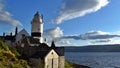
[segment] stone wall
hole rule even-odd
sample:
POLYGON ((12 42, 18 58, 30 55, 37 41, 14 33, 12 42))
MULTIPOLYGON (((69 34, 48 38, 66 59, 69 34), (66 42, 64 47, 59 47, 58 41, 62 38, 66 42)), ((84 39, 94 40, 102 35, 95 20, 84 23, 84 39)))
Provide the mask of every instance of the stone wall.
POLYGON ((64 68, 65 58, 64 56, 60 56, 59 59, 59 63, 58 66, 59 64, 58 68, 64 68))

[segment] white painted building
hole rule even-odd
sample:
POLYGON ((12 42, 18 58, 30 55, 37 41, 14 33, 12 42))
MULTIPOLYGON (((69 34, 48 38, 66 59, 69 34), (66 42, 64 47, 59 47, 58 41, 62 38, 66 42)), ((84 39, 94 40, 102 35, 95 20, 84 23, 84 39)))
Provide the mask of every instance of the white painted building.
POLYGON ((30 36, 28 32, 24 29, 21 30, 21 31, 17 33, 16 38, 16 43, 19 42, 21 42, 21 40, 23 37, 24 36, 30 36))
POLYGON ((49 53, 48 51, 48 53, 45 57, 45 67, 43 68, 58 68, 58 64, 59 56, 52 48, 52 51, 51 49, 49 53))

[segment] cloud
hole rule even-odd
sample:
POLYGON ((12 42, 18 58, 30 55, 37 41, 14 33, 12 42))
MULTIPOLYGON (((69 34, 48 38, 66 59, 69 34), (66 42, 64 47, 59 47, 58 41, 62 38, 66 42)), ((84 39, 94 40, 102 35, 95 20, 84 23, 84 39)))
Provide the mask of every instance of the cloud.
POLYGON ((101 9, 101 8, 106 6, 109 2, 108 0, 64 0, 62 6, 61 7, 60 14, 57 18, 53 20, 54 23, 59 24, 63 22, 64 21, 72 19, 83 16, 90 13, 95 12, 101 9))
POLYGON ((112 39, 114 38, 110 39, 104 39, 100 40, 102 39, 98 40, 94 40, 90 41, 89 42, 90 45, 94 45, 99 44, 99 45, 112 44, 120 44, 120 40, 116 39, 112 39))
POLYGON ((120 35, 115 34, 117 35, 113 34, 115 35, 113 35, 107 32, 97 31, 93 31, 83 34, 78 35, 64 36, 61 38, 65 39, 69 39, 82 40, 91 40, 104 39, 109 39, 117 37, 120 37, 120 35))
POLYGON ((4 5, 3 0, 0 0, 0 21, 4 23, 11 24, 13 26, 22 26, 21 22, 13 18, 12 19, 12 14, 4 9, 4 5))
POLYGON ((107 43, 112 42, 112 39, 104 39, 100 40, 92 41, 91 43, 95 44, 96 43, 107 43))
POLYGON ((61 44, 70 45, 78 45, 74 43, 71 43, 72 41, 77 40, 82 40, 91 44, 99 44, 97 43, 102 44, 114 44, 119 43, 120 40, 113 40, 116 39, 118 37, 120 37, 120 35, 118 34, 112 34, 108 32, 98 31, 92 31, 82 34, 68 35, 64 35, 63 30, 59 27, 54 27, 56 28, 51 28, 44 31, 44 35, 46 39, 47 37, 47 42, 50 43, 52 42, 50 41, 54 41, 58 44, 63 45, 61 44))
POLYGON ((58 27, 54 28, 48 29, 44 31, 44 36, 48 38, 48 40, 53 41, 54 40, 55 41, 59 40, 59 37, 60 39, 63 35, 63 31, 59 28, 61 27, 58 27))
POLYGON ((61 44, 67 44, 68 45, 73 44, 69 41, 64 40, 59 42, 61 44))
POLYGON ((48 40, 48 41, 52 42, 50 41, 55 41, 56 42, 61 41, 61 43, 69 43, 68 40, 72 39, 77 40, 95 40, 94 43, 97 42, 110 42, 112 38, 119 37, 120 37, 120 35, 118 34, 110 34, 109 32, 97 31, 92 31, 82 34, 68 35, 64 35, 63 30, 59 27, 54 28, 48 29, 44 31, 44 35, 48 40), (66 40, 67 38, 67 41, 64 41, 66 40))
POLYGON ((47 42, 50 43, 52 42, 50 41, 53 41, 57 43, 58 44, 63 44, 70 45, 72 43, 68 40, 64 40, 61 38, 64 34, 63 35, 63 30, 59 27, 54 27, 56 28, 51 28, 44 31, 44 35, 47 39, 47 42))

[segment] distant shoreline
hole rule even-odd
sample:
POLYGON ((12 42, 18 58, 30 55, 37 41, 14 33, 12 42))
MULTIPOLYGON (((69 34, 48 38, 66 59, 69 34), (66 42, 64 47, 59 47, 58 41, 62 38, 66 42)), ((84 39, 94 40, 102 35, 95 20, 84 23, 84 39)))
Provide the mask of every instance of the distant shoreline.
POLYGON ((120 44, 114 44, 112 45, 96 45, 82 46, 65 46, 65 52, 120 52, 120 44))

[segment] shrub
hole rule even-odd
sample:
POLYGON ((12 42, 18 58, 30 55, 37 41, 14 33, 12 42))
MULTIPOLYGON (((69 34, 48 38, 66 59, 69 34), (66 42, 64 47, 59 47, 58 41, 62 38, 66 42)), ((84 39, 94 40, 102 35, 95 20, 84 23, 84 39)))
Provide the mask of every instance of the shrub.
POLYGON ((15 54, 16 57, 19 57, 20 55, 20 53, 16 51, 18 50, 13 46, 8 46, 10 51, 15 54))
POLYGON ((7 45, 2 41, 0 41, 0 49, 3 50, 8 51, 9 49, 7 45))

